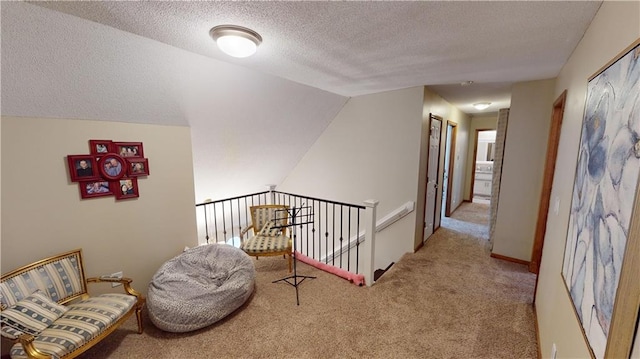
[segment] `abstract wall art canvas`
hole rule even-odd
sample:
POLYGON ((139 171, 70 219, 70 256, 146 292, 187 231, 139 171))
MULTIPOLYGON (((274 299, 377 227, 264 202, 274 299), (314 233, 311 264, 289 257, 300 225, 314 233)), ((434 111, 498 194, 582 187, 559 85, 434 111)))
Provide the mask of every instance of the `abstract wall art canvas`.
POLYGON ((633 45, 592 78, 588 84, 575 179, 572 196, 568 229, 562 269, 562 275, 592 354, 596 358, 604 358, 611 325, 622 266, 625 260, 625 250, 628 241, 640 171, 640 46, 637 41, 633 45))

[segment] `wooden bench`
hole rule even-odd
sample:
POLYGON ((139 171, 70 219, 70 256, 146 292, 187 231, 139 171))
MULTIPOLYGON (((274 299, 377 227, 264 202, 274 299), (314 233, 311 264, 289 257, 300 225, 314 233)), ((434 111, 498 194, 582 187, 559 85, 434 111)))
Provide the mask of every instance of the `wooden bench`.
POLYGON ((75 358, 109 335, 135 312, 138 323, 138 334, 143 332, 141 312, 146 300, 140 293, 131 288, 132 279, 103 277, 95 278, 85 278, 81 248, 38 261, 3 275, 0 280, 1 335, 15 341, 10 353, 12 359, 27 358, 47 359, 54 358, 75 358), (121 283, 126 294, 111 293, 91 297, 87 290, 87 283, 121 283))

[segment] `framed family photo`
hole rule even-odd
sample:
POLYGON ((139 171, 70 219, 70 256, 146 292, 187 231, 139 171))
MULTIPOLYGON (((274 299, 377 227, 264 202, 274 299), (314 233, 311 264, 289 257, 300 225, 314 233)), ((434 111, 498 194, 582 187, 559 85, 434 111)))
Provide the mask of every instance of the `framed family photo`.
POLYGON ((117 180, 121 178, 126 174, 127 170, 127 162, 120 156, 116 154, 112 153, 108 153, 102 156, 98 162, 98 166, 102 177, 108 180, 117 180))
POLYGON ((570 212, 562 269, 562 276, 584 336, 593 358, 629 358, 640 305, 640 211, 638 183, 640 172, 640 38, 589 79, 570 212))
POLYGON ((79 187, 80 189, 81 199, 98 197, 109 196, 113 195, 111 187, 108 181, 100 180, 98 181, 81 181, 79 187))
POLYGON ((142 142, 113 142, 113 151, 123 157, 128 158, 134 157, 135 158, 140 158, 144 157, 143 145, 142 142))
POLYGON ((137 159, 127 158, 128 166, 128 174, 130 177, 145 176, 149 175, 148 159, 144 158, 137 159))
POLYGON ((92 180, 96 180, 100 178, 100 173, 98 170, 98 166, 95 159, 93 155, 68 155, 67 158, 69 172, 71 181, 75 182, 92 180))
POLYGON ((111 189, 113 191, 117 200, 133 198, 139 197, 138 183, 136 178, 123 178, 119 180, 111 183, 116 187, 111 189))
POLYGON ((96 155, 102 155, 107 153, 114 152, 113 147, 112 149, 113 143, 111 140, 89 140, 90 152, 91 154, 96 155))

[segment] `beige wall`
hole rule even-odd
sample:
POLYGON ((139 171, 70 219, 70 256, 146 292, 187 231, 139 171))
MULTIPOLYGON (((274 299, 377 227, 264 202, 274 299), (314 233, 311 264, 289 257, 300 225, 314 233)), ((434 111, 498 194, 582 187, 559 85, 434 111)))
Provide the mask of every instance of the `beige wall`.
POLYGON ((470 122, 469 141, 467 155, 467 165, 465 169, 465 178, 464 195, 463 200, 471 200, 471 179, 475 166, 474 152, 476 144, 476 130, 496 129, 497 124, 498 114, 496 113, 491 115, 475 116, 472 117, 470 122))
POLYGON ((493 242, 493 253, 526 261, 530 260, 540 198, 551 114, 554 98, 553 92, 555 79, 517 83, 512 88, 511 104, 506 137, 497 216, 493 242))
MULTIPOLYGON (((407 202, 416 201, 423 87, 405 89, 351 98, 325 131, 317 140, 294 169, 277 189, 282 191, 362 205, 366 199, 375 199, 379 201, 377 216, 378 220, 407 202)), ((404 253, 413 251, 415 211, 376 235, 375 268, 385 268, 390 262, 398 260, 404 253)))
MULTIPOLYGON (((430 113, 443 119, 441 137, 439 169, 439 186, 438 193, 441 193, 444 173, 444 164, 447 120, 457 124, 457 136, 455 152, 455 161, 453 185, 450 190, 452 197, 452 212, 463 202, 464 190, 465 169, 468 165, 466 156, 468 148, 470 121, 469 116, 459 110, 426 86, 424 92, 421 133, 418 187, 415 228, 414 248, 420 246, 423 241, 422 235, 424 223, 425 185, 427 174, 427 158, 429 138, 429 117, 430 113)), ((441 208, 441 196, 439 196, 436 207, 441 208)), ((440 215, 439 210, 436 215, 440 215)))
POLYGON ((552 208, 548 218, 536 300, 540 339, 542 357, 549 357, 553 343, 557 346, 558 358, 589 358, 590 355, 561 276, 562 261, 567 232, 571 196, 575 174, 576 164, 588 79, 592 75, 640 36, 640 2, 609 2, 605 1, 589 27, 583 38, 561 71, 556 82, 555 99, 566 89, 567 97, 551 197, 552 208), (553 211, 553 204, 559 200, 559 210, 557 216, 553 211))
POLYGON ((1 147, 2 189, 1 269, 3 273, 45 257, 77 248, 82 248, 87 276, 97 276, 119 271, 132 278, 134 288, 145 293, 151 277, 163 262, 180 253, 184 246, 197 244, 196 236, 192 157, 191 152, 190 129, 185 127, 131 124, 101 121, 2 117, 1 147), (140 198, 116 201, 113 196, 81 200, 77 183, 70 183, 65 155, 89 153, 88 139, 106 139, 143 142, 145 156, 149 159, 150 176, 138 179, 140 198))

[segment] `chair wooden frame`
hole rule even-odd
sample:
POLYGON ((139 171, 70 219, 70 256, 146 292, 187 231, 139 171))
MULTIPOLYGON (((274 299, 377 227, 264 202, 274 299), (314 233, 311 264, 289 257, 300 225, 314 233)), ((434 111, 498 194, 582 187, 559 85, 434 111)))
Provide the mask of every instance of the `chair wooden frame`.
MULTIPOLYGON (((290 208, 285 205, 260 205, 256 206, 251 206, 250 209, 251 218, 252 222, 249 226, 241 230, 240 235, 241 247, 243 249, 244 241, 249 238, 247 234, 249 230, 253 230, 253 237, 257 236, 267 221, 272 219, 273 215, 265 217, 266 219, 262 222, 257 213, 261 210, 284 210, 282 218, 279 224, 283 226, 281 230, 282 232, 281 236, 286 236, 288 221, 288 213, 286 210, 290 208)), ((289 238, 288 245, 285 250, 279 251, 271 251, 258 253, 252 252, 247 254, 251 256, 256 257, 256 259, 261 256, 271 256, 282 255, 286 258, 288 255, 288 268, 290 273, 292 270, 292 243, 291 238, 289 238)))

